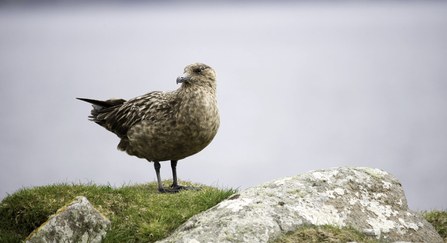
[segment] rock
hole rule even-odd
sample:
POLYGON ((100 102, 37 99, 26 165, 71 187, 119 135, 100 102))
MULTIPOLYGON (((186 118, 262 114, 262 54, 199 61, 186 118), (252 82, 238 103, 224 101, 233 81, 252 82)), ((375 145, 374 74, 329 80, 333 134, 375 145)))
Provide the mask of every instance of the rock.
POLYGON ((78 196, 60 209, 54 215, 50 216, 50 219, 29 235, 25 241, 26 243, 73 242, 92 243, 101 242, 105 237, 111 222, 103 215, 96 210, 84 196, 78 196))
POLYGON ((251 242, 272 242, 287 233, 295 231, 306 225, 311 226, 331 225, 340 227, 351 226, 366 234, 383 242, 418 242, 443 243, 442 239, 432 226, 419 213, 409 210, 402 186, 396 178, 388 173, 379 169, 365 168, 340 167, 316 171, 312 171, 292 177, 286 177, 268 182, 251 188, 234 195, 210 209, 191 218, 177 229, 172 235, 158 242, 160 243, 251 242))

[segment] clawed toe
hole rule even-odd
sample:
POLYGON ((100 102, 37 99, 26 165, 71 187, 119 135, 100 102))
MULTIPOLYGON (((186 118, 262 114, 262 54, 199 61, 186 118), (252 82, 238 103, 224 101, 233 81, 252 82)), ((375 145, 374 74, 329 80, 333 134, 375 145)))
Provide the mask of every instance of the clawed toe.
POLYGON ((195 187, 183 186, 181 186, 176 187, 181 189, 179 190, 194 190, 199 191, 203 188, 199 187, 195 187))
POLYGON ((181 190, 172 189, 168 189, 162 188, 164 189, 159 189, 159 193, 177 193, 181 190))
POLYGON ((175 186, 173 185, 169 186, 173 189, 164 189, 166 188, 159 189, 159 193, 177 193, 181 191, 179 190, 194 190, 199 191, 203 188, 199 187, 195 187, 183 186, 177 185, 175 186))
POLYGON ((192 187, 186 186, 174 185, 173 183, 170 187, 174 190, 194 190, 199 191, 203 188, 199 187, 192 187))

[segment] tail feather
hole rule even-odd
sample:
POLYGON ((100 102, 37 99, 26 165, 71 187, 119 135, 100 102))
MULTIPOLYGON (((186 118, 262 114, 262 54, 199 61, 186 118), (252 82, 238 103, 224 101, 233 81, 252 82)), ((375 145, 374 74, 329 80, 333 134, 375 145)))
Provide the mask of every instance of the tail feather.
POLYGON ((94 122, 110 131, 114 133, 123 140, 120 144, 119 149, 124 150, 127 145, 127 133, 129 129, 134 123, 139 121, 139 119, 135 119, 129 122, 128 115, 129 108, 122 110, 123 106, 126 106, 126 100, 122 99, 110 99, 105 101, 83 98, 76 98, 78 99, 92 104, 93 108, 91 111, 91 115, 88 119, 94 122))
POLYGON ((116 98, 103 101, 99 100, 90 99, 84 98, 76 98, 76 99, 87 102, 91 104, 92 104, 93 109, 91 111, 91 116, 89 116, 90 120, 95 122, 103 126, 105 121, 102 119, 105 117, 98 117, 99 115, 103 113, 107 113, 111 111, 118 106, 120 106, 127 101, 123 99, 116 99, 116 98))
POLYGON ((107 100, 105 101, 96 100, 92 99, 82 98, 76 98, 76 99, 84 101, 92 104, 103 108, 107 108, 123 104, 123 103, 127 101, 123 99, 115 99, 117 98, 107 100))

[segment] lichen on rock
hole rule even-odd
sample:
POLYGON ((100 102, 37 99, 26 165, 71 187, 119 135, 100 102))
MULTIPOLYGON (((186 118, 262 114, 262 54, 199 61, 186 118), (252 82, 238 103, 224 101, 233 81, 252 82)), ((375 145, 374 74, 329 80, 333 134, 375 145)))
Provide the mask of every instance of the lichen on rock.
POLYGON ((348 167, 340 167, 309 172, 295 176, 286 177, 261 184, 241 192, 220 203, 214 207, 190 219, 176 230, 172 235, 158 242, 161 243, 252 242, 272 242, 283 235, 300 229, 305 226, 315 226, 330 225, 338 227, 353 227, 368 236, 383 242, 395 242, 402 241, 443 243, 442 239, 434 229, 420 214, 409 209, 401 184, 395 177, 388 173, 379 169, 362 167, 358 168, 348 167))
POLYGON ((49 243, 64 242, 99 243, 106 235, 107 231, 110 226, 110 221, 103 215, 94 208, 86 198, 82 196, 78 196, 58 210, 54 215, 50 216, 48 221, 47 221, 29 235, 25 241, 27 243, 49 243))

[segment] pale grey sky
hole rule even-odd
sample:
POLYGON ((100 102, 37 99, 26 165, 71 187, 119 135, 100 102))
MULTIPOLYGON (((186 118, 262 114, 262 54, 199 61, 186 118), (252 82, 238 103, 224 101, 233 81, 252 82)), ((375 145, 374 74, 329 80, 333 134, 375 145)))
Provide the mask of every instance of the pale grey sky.
MULTIPOLYGON (((187 64, 202 62, 214 67, 219 78, 218 95, 221 117, 221 127, 214 141, 202 152, 179 162, 178 171, 180 179, 206 184, 244 189, 277 178, 299 174, 307 171, 343 166, 356 166, 380 168, 396 176, 404 187, 410 208, 417 210, 447 207, 447 71, 447 2, 328 3, 234 4, 208 4, 198 2, 186 4, 85 5, 50 7, 9 7, 0 9, 0 101, 3 105, 0 109, 0 198, 21 188, 64 182, 92 182, 120 186, 125 183, 142 183, 155 181, 154 165, 116 150, 119 140, 115 135, 87 120, 91 106, 74 98, 83 97, 100 99, 115 98, 129 99, 154 90, 172 90, 178 88, 175 81, 187 64)), ((169 163, 162 163, 162 177, 167 180, 171 175, 169 163)))

